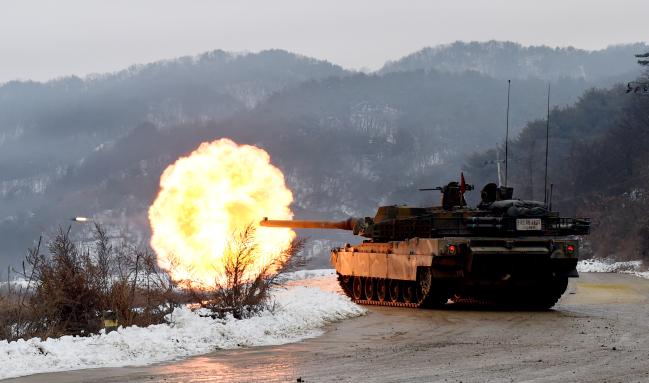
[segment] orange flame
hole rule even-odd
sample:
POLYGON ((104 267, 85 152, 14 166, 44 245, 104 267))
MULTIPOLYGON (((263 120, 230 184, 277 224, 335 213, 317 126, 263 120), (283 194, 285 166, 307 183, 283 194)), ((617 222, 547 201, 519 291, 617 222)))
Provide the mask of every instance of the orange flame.
MULTIPOLYGON (((289 206, 292 201, 292 194, 286 186, 282 172, 270 163, 270 157, 267 152, 254 146, 239 145, 228 139, 221 139, 210 143, 203 143, 187 157, 182 157, 164 171, 161 177, 159 193, 149 210, 149 218, 152 230, 151 245, 157 255, 159 265, 171 273, 172 278, 177 281, 187 280, 209 286, 214 284, 222 269, 224 253, 233 233, 241 230, 251 223, 255 225, 265 216, 291 220, 292 216, 289 206)), ((255 234, 257 246, 254 262, 250 270, 259 271, 270 263, 271 259, 287 248, 295 236, 293 230, 258 227, 255 234)))

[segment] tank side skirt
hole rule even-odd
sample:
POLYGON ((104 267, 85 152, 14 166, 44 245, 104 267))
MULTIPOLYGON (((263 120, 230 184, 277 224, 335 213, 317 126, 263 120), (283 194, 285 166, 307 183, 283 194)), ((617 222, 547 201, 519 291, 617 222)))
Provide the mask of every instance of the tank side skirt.
POLYGON ((398 254, 392 254, 352 252, 345 252, 341 251, 336 253, 335 258, 335 264, 337 272, 343 275, 395 279, 399 280, 416 281, 416 270, 418 266, 422 266, 431 267, 433 260, 433 255, 428 255, 416 254, 412 255, 398 254))

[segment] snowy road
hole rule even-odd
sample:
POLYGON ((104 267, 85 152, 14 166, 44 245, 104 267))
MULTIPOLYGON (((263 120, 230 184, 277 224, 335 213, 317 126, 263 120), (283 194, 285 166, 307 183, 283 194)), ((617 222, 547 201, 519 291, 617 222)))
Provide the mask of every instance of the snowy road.
MULTIPOLYGON (((582 278, 572 281, 568 291, 554 311, 540 313, 483 311, 466 308, 447 310, 422 310, 370 307, 368 315, 330 325, 325 335, 293 344, 224 351, 174 362, 144 367, 108 368, 37 375, 10 380, 5 382, 189 382, 208 381, 241 382, 260 381, 295 382, 299 377, 308 382, 339 381, 393 381, 506 382, 513 381, 648 382, 649 375, 649 280, 626 275, 582 273, 582 278)), ((310 280, 326 289, 335 289, 334 277, 310 280)))

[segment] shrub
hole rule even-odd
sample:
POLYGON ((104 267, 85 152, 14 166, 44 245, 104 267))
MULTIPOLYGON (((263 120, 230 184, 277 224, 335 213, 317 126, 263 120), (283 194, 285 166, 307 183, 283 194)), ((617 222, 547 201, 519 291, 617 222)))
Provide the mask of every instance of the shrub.
POLYGON ((228 313, 239 319, 251 316, 269 307, 270 291, 274 287, 282 284, 284 274, 305 264, 305 258, 299 254, 305 242, 301 239, 295 239, 287 249, 277 254, 267 263, 258 270, 253 269, 254 262, 258 249, 254 226, 250 225, 240 231, 233 233, 226 248, 221 265, 215 265, 214 287, 194 286, 190 283, 187 284, 192 296, 192 300, 199 303, 200 307, 207 309, 211 316, 218 317, 223 317, 228 313), (217 270, 223 270, 223 275, 217 274, 217 270))
POLYGON ((27 283, 18 291, 5 294, 0 312, 0 338, 11 340, 22 338, 91 334, 101 330, 104 313, 110 311, 116 313, 119 323, 126 326, 135 324, 143 326, 163 322, 165 316, 177 306, 182 297, 176 290, 176 286, 166 273, 157 267, 154 254, 149 249, 140 249, 123 241, 116 248, 111 244, 104 228, 97 224, 93 228, 94 248, 83 249, 70 239, 70 228, 66 231, 60 229, 56 236, 47 244, 48 254, 42 253, 40 240, 37 247, 28 251, 21 276, 27 283))

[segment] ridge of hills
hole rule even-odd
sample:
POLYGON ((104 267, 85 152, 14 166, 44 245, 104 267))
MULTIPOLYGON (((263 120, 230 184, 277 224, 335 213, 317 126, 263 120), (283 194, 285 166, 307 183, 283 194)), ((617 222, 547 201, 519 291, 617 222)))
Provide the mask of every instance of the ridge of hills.
MULTIPOLYGON (((444 57, 438 66, 412 67, 387 63, 382 70, 368 75, 352 72, 325 61, 317 60, 278 50, 249 54, 233 54, 220 51, 133 67, 116 73, 82 78, 70 77, 43 83, 10 81, 0 87, 0 239, 7 245, 0 252, 0 261, 17 262, 34 239, 76 215, 89 215, 120 229, 144 243, 148 237, 147 208, 154 197, 163 168, 204 141, 226 137, 265 148, 286 176, 289 187, 294 191, 296 215, 307 218, 339 218, 345 215, 371 215, 378 204, 401 203, 431 203, 429 195, 416 195, 414 189, 456 177, 469 154, 489 149, 503 140, 507 82, 484 66, 477 68, 463 64, 463 57, 482 58, 485 63, 506 53, 495 43, 454 44, 437 50, 431 57, 444 57), (464 55, 438 53, 462 48, 466 51, 464 55), (454 67, 449 57, 458 59, 454 67)), ((609 68, 609 72, 589 71, 589 76, 574 76, 574 61, 585 60, 583 66, 589 69, 588 56, 581 53, 536 62, 537 67, 551 61, 551 70, 521 71, 512 85, 512 130, 516 135, 528 122, 544 116, 546 81, 553 81, 553 104, 564 107, 573 103, 589 88, 608 86, 632 73, 626 64, 609 68), (560 60, 566 57, 565 75, 555 76, 560 60)), ((639 53, 640 45, 608 48, 617 56, 631 55, 627 61, 635 64, 631 53, 639 53)), ((317 240, 307 251, 316 253, 326 246, 317 240)), ((517 44, 501 43, 515 52, 517 44)), ((557 55, 541 50, 535 55, 557 55)))
POLYGON ((490 41, 483 42, 467 42, 457 41, 453 43, 424 48, 394 61, 387 62, 377 73, 385 73, 398 71, 427 70, 445 71, 453 73, 475 71, 499 79, 515 79, 536 78, 554 81, 567 78, 578 79, 598 79, 601 85, 604 82, 611 84, 629 77, 634 78, 640 71, 634 60, 624 60, 631 57, 635 54, 649 51, 649 45, 641 43, 614 45, 598 50, 587 50, 570 47, 528 46, 508 41, 490 41))

